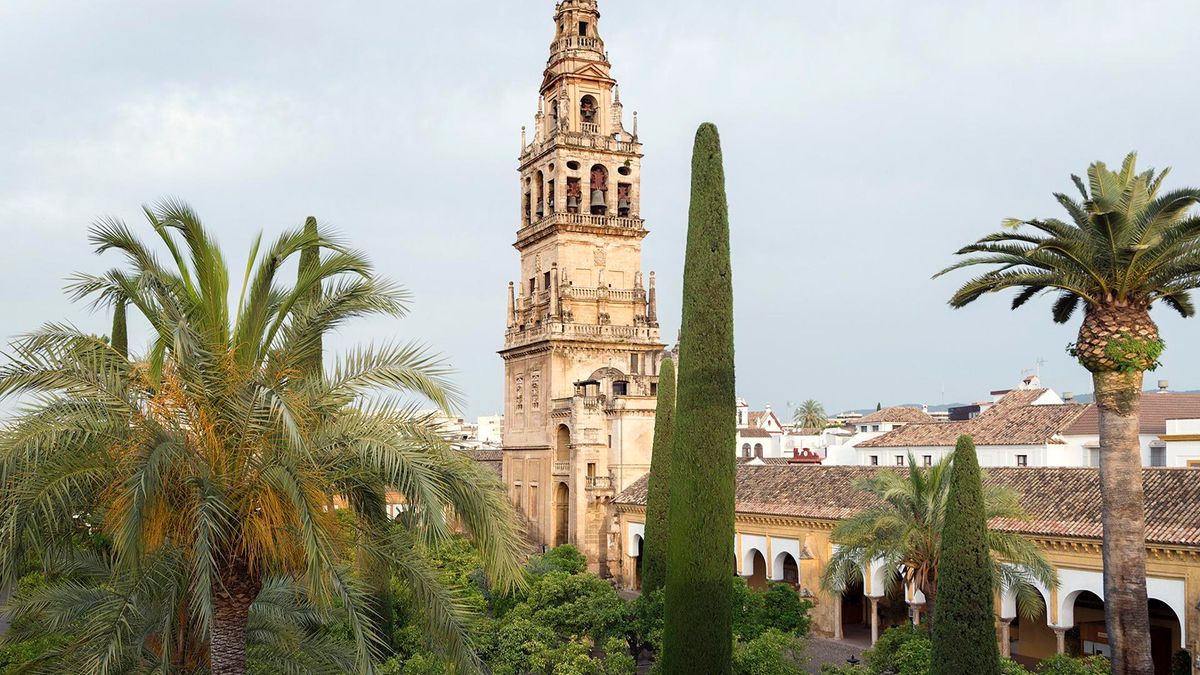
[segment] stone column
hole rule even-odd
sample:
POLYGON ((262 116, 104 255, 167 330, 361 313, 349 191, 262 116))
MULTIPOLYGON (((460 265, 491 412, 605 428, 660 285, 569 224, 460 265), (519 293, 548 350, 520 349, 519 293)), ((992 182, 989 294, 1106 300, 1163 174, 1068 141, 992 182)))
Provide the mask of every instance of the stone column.
POLYGON ((1065 635, 1069 628, 1051 627, 1056 637, 1056 653, 1060 655, 1065 654, 1066 650, 1065 641, 1065 635))
POLYGON ((1010 631, 1012 620, 1011 618, 999 618, 998 621, 1000 632, 1000 652, 1003 657, 1011 657, 1011 635, 1010 631))
POLYGON ((833 635, 834 639, 839 640, 844 639, 844 634, 842 622, 842 605, 843 599, 840 593, 831 600, 834 604, 834 618, 833 635))
POLYGON ((918 604, 910 604, 910 613, 913 625, 918 627, 920 624, 921 613, 925 604, 916 603, 918 604))
POLYGON ((878 603, 880 598, 874 597, 870 597, 870 613, 871 635, 871 643, 873 646, 877 642, 879 635, 879 626, 878 603))

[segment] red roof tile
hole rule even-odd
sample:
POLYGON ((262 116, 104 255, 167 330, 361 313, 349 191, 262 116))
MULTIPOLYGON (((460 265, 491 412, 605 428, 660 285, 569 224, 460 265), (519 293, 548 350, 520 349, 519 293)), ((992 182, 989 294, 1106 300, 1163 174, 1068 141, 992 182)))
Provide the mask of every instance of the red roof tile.
MULTIPOLYGON (((1148 435, 1161 435, 1166 433, 1166 421, 1172 419, 1200 419, 1200 394, 1164 393, 1153 393, 1147 392, 1141 398, 1140 433, 1148 435)), ((1099 422, 1098 409, 1093 405, 1063 433, 1070 435, 1099 435, 1099 422)))
MULTIPOLYGON (((856 487, 857 480, 897 468, 855 466, 783 465, 749 466, 742 464, 737 469, 737 509, 739 513, 786 516, 827 520, 841 520, 878 503, 876 497, 856 487)), ((992 468, 985 471, 985 484, 1008 487, 1017 493, 1029 517, 1029 521, 997 520, 991 523, 993 528, 1035 536, 1062 536, 1100 540, 1102 534, 1100 489, 1098 470, 1090 468, 992 468)), ((1200 546, 1200 469, 1144 469, 1143 476, 1146 503, 1147 543, 1200 546)), ((644 477, 617 497, 616 504, 645 506, 647 481, 644 477)))

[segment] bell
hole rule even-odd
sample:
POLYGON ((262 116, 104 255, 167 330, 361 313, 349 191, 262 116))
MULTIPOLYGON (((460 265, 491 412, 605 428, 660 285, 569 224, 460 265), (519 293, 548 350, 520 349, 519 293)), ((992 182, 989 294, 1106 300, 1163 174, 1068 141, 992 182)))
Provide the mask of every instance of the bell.
POLYGON ((591 208, 602 207, 600 208, 606 207, 605 192, 601 190, 592 190, 591 208))
POLYGON ((569 195, 567 202, 567 208, 570 210, 578 209, 579 204, 576 195, 569 195))
POLYGON ((544 216, 544 211, 543 206, 539 203, 537 208, 536 215, 540 218, 544 216))
POLYGON ((622 211, 630 211, 630 201, 624 198, 619 201, 618 209, 622 211))

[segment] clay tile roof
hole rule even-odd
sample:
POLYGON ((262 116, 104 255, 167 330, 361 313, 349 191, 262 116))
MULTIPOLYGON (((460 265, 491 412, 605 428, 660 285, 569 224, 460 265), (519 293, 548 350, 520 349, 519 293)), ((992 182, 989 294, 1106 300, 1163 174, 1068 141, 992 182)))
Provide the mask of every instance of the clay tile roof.
POLYGON ((762 427, 771 419, 780 426, 782 426, 782 424, 775 415, 773 411, 751 411, 748 416, 749 425, 753 427, 762 427))
POLYGON ((1063 442, 1059 437, 1086 412, 1088 406, 1080 404, 1032 405, 1046 392, 1045 388, 1010 392, 1000 401, 972 420, 929 424, 911 424, 858 444, 860 448, 932 447, 953 446, 961 435, 970 433, 976 445, 1038 445, 1063 442))
POLYGON ((746 429, 738 429, 738 435, 743 437, 758 438, 768 438, 772 437, 772 433, 766 429, 756 428, 750 428, 746 429))
MULTIPOLYGON (((736 494, 738 512, 831 520, 844 519, 878 503, 875 497, 857 487, 858 480, 895 468, 858 466, 782 465, 749 466, 738 466, 736 494)), ((1100 539, 1102 533, 1098 469, 1090 468, 994 468, 985 470, 985 484, 1007 487, 1015 491, 1029 516, 1029 521, 998 519, 990 524, 995 529, 1029 535, 1100 539)), ((1147 521, 1146 538, 1149 543, 1200 547, 1200 470, 1192 469, 1144 469, 1143 473, 1147 521)), ((616 504, 645 506, 647 481, 644 477, 617 497, 616 504)))
POLYGON ((503 471, 502 469, 503 451, 494 449, 476 449, 470 454, 473 460, 487 466, 489 466, 495 470, 497 474, 502 476, 503 471))
POLYGON ((905 407, 888 407, 852 421, 855 425, 878 423, 903 423, 910 424, 935 422, 934 418, 917 408, 905 407))
MULTIPOLYGON (((1172 419, 1200 419, 1200 394, 1164 393, 1146 393, 1141 397, 1140 433, 1147 435, 1161 435, 1166 433, 1166 421, 1172 419)), ((1098 410, 1090 405, 1088 410, 1064 432, 1069 435, 1099 435, 1099 421, 1098 410)))

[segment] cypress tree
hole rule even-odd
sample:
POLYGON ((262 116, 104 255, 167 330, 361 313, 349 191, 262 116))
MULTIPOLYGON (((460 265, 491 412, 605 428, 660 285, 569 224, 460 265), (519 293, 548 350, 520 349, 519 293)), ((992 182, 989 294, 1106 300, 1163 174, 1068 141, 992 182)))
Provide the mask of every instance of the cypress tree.
POLYGON ((981 474, 974 444, 970 436, 963 435, 958 441, 954 455, 941 540, 941 550, 933 624, 932 675, 958 675, 965 673, 984 675, 999 675, 999 658, 993 606, 993 569, 989 551, 981 474))
POLYGON ((113 323, 111 339, 111 345, 115 351, 123 357, 128 359, 128 338, 127 315, 127 303, 123 297, 115 303, 114 310, 113 323))
POLYGON ((642 590, 646 595, 664 587, 666 583, 668 523, 669 489, 672 463, 674 422, 676 402, 676 386, 674 362, 667 358, 662 364, 659 374, 654 440, 649 478, 645 538, 642 561, 642 590))
POLYGON ((729 226, 722 155, 717 127, 704 123, 697 132, 692 163, 692 189, 684 275, 677 403, 671 472, 668 553, 662 671, 667 675, 728 675, 732 670, 732 587, 736 461, 736 421, 733 319, 729 226))

